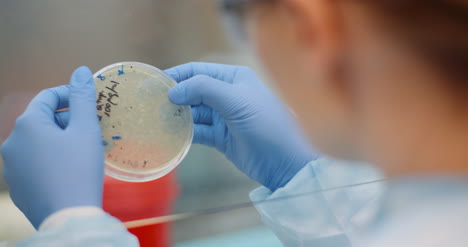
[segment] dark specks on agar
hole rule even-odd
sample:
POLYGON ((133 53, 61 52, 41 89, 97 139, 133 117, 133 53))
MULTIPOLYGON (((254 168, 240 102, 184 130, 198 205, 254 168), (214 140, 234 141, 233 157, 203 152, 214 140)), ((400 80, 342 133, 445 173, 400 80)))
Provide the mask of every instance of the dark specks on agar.
POLYGON ((178 108, 178 109, 174 114, 174 116, 178 117, 182 115, 183 109, 182 108, 178 108))

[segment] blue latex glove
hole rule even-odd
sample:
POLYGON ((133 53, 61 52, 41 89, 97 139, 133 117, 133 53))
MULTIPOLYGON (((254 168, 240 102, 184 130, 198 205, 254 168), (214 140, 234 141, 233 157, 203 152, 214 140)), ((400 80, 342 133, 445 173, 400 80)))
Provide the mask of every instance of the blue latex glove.
POLYGON ((51 214, 64 208, 80 206, 94 206, 101 207, 104 170, 104 151, 102 146, 101 131, 98 123, 95 99, 95 87, 91 71, 85 67, 81 67, 72 74, 70 86, 62 86, 42 91, 31 102, 22 116, 18 118, 14 129, 12 133, 2 146, 2 153, 4 160, 4 176, 7 182, 11 198, 16 205, 37 229, 44 219, 51 214), (70 106, 70 121, 66 129, 59 126, 55 119, 55 111, 70 106))
POLYGON ((169 99, 175 104, 192 106, 195 126, 194 142, 214 147, 221 152, 243 172, 250 177, 273 191, 285 185, 300 170, 309 162, 317 158, 317 154, 312 151, 303 135, 299 129, 292 115, 273 93, 268 90, 262 82, 258 79, 253 71, 245 67, 202 63, 190 63, 164 71, 170 76, 180 83, 169 91, 169 99))

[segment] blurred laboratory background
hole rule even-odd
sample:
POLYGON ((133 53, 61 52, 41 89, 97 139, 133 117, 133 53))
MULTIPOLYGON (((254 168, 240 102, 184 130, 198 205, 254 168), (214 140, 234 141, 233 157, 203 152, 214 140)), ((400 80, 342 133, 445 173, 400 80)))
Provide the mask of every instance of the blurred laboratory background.
MULTIPOLYGON (((234 47, 223 30, 223 23, 215 0, 79 0, 1 0, 0 17, 0 144, 8 137, 17 116, 21 114, 30 99, 42 89, 68 83, 71 72, 80 65, 87 65, 94 71, 113 63, 123 61, 137 61, 150 64, 162 69, 192 61, 199 61, 247 65, 259 70, 250 53, 234 47)), ((237 171, 234 166, 215 150, 194 144, 185 160, 174 173, 152 183, 142 184, 128 184, 106 178, 104 201, 104 206, 107 211, 124 221, 141 218, 227 206, 250 201, 247 193, 259 186, 237 171)), ((275 246, 278 242, 270 231, 263 226, 253 206, 210 215, 197 217, 165 225, 133 230, 142 240, 142 246, 226 246, 270 246, 275 246)), ((34 229, 9 199, 6 183, 0 177, 0 241, 21 239, 34 233, 34 229)))

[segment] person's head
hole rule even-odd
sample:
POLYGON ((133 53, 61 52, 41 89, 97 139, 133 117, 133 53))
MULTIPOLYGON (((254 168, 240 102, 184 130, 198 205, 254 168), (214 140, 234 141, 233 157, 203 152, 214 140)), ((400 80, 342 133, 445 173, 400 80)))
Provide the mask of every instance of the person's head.
POLYGON ((234 6, 244 3, 245 17, 248 23, 248 38, 254 45, 262 62, 289 105, 295 112, 314 146, 324 153, 342 158, 364 160, 379 163, 388 171, 396 173, 417 168, 386 166, 426 152, 442 152, 446 146, 463 138, 468 139, 468 122, 468 4, 466 0, 231 0, 234 6), (442 148, 434 150, 438 145, 442 148))

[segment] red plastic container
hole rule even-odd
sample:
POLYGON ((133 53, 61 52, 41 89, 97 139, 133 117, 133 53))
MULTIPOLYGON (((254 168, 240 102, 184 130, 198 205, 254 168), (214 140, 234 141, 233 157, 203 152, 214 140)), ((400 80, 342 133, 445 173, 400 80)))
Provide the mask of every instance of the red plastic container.
MULTIPOLYGON (((105 180, 103 200, 103 207, 105 211, 124 222, 128 221, 160 216, 170 214, 178 194, 179 190, 175 173, 174 171, 159 179, 153 181, 141 183, 134 183, 117 180, 106 176, 105 180)), ((140 247, 167 247, 171 246, 171 224, 160 224, 151 226, 130 229, 130 232, 137 236, 140 242, 140 247)))

